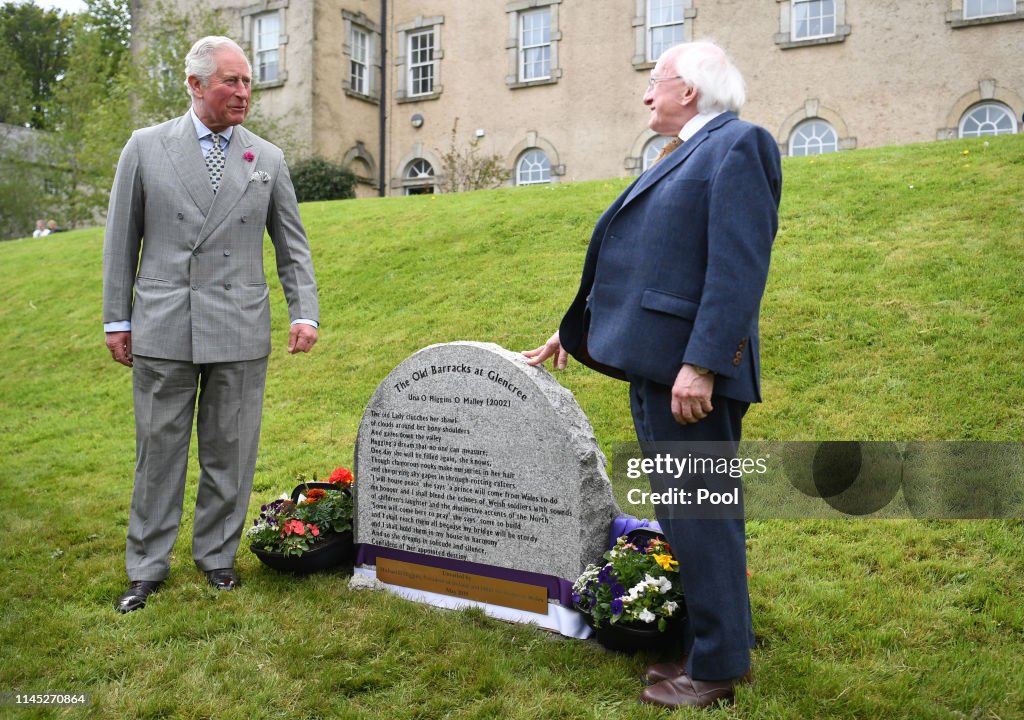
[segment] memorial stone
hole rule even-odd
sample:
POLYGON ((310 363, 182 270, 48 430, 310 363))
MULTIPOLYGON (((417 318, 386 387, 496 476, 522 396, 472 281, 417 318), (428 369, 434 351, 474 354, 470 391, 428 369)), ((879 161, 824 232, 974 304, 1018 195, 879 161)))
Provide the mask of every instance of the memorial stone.
MULTIPOLYGON (((606 461, 596 442, 591 425, 569 391, 561 387, 545 369, 528 366, 522 356, 490 343, 458 342, 429 346, 400 363, 377 388, 361 420, 356 448, 357 489, 355 507, 356 542, 368 547, 389 548, 422 556, 551 576, 571 582, 608 548, 610 522, 619 514, 605 470, 606 461)), ((393 577, 414 576, 415 569, 397 561, 388 567, 393 577)), ((450 588, 441 592, 474 598, 474 594, 450 588)), ((516 588, 500 587, 486 592, 516 594, 516 588)))

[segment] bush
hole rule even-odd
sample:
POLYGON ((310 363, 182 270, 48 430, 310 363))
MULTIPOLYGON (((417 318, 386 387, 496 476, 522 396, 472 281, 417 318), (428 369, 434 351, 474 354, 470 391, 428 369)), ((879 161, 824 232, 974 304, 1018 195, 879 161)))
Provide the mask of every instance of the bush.
POLYGON ((291 169, 291 175, 298 202, 325 200, 348 199, 355 197, 356 177, 350 170, 317 156, 296 163, 291 169))

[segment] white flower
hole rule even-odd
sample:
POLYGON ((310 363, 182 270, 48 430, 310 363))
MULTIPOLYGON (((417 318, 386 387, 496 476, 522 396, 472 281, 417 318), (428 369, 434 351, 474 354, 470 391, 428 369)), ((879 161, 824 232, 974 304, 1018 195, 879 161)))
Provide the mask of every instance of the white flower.
POLYGON ((653 623, 657 617, 646 608, 639 614, 638 619, 645 623, 653 623))
POLYGON ((664 606, 666 611, 669 616, 673 615, 678 607, 678 603, 673 601, 669 601, 664 606))
POLYGON ((672 590, 672 586, 671 582, 667 577, 662 576, 657 579, 655 586, 661 594, 665 594, 672 590))

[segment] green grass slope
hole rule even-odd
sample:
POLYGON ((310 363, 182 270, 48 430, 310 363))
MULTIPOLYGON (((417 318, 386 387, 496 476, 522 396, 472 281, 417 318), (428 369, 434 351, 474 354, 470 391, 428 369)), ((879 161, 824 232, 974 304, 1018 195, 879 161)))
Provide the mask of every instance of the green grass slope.
MULTIPOLYGON (((184 523, 169 582, 146 610, 121 618, 111 608, 124 583, 123 552, 134 452, 129 372, 108 358, 100 327, 102 229, 0 244, 5 273, 0 311, 0 492, 0 692, 87 692, 89 708, 33 712, 4 707, 12 716, 239 718, 658 718, 664 713, 636 706, 640 671, 651 658, 610 655, 591 643, 559 640, 528 627, 507 625, 474 612, 444 612, 380 594, 351 593, 339 574, 296 580, 267 571, 243 548, 238 563, 246 585, 239 593, 219 594, 205 586, 190 561, 189 539, 197 469, 192 463, 184 523)), ((1024 135, 787 159, 781 224, 762 313, 764 404, 751 409, 745 429, 751 439, 1020 439, 1024 428, 1024 364, 1019 360, 1024 319, 1024 135)), ((321 289, 322 339, 311 356, 291 357, 284 352, 287 321, 283 299, 273 279, 275 332, 253 504, 291 487, 294 476, 350 463, 361 411, 378 383, 405 357, 428 344, 456 340, 491 341, 512 349, 534 348, 550 334, 574 294, 591 227, 627 180, 438 196, 303 205, 321 289)), ((751 591, 760 643, 754 655, 755 685, 741 690, 737 709, 700 715, 743 718, 1022 717, 1024 680, 1018 670, 1024 647, 1024 527, 1020 522, 806 521, 749 523, 751 591)), ((633 438, 625 385, 572 365, 558 379, 575 393, 604 449, 633 438)))

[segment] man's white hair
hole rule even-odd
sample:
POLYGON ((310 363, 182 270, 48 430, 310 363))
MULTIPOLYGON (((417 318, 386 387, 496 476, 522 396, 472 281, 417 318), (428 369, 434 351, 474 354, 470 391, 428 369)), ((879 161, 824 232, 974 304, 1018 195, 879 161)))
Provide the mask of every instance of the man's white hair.
POLYGON ((697 110, 702 113, 731 111, 738 113, 746 101, 745 83, 741 74, 721 47, 711 41, 695 41, 674 46, 665 51, 666 54, 672 53, 671 59, 677 74, 697 90, 697 110))
POLYGON ((185 85, 191 96, 192 90, 188 83, 188 77, 193 76, 198 78, 201 85, 205 87, 217 69, 217 64, 213 57, 216 51, 226 48, 234 49, 245 58, 251 75, 251 65, 241 47, 233 39, 223 36, 206 36, 196 41, 186 56, 185 61, 185 85))

